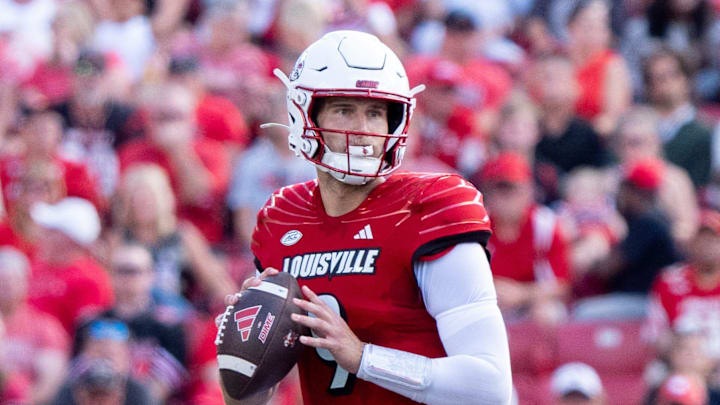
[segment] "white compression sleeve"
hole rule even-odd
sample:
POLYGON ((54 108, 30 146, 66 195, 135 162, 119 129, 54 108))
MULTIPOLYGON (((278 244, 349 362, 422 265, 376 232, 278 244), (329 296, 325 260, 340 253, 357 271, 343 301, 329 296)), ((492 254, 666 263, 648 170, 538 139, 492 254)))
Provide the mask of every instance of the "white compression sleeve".
POLYGON ((509 404, 511 394, 511 376, 508 343, 504 324, 497 303, 489 265, 482 246, 475 243, 464 243, 456 246, 445 255, 433 261, 416 263, 415 272, 427 310, 436 320, 439 333, 448 357, 432 359, 401 351, 367 344, 364 350, 358 377, 419 402, 430 404, 509 404))

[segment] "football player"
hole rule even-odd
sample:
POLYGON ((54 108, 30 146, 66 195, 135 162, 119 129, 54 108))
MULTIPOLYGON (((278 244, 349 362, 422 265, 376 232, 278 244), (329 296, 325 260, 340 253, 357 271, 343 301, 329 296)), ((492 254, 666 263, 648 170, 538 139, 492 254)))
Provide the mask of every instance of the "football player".
MULTIPOLYGON (((310 314, 292 319, 312 329, 312 336, 300 336, 300 342, 307 346, 298 364, 304 404, 506 404, 510 402, 511 380, 508 344, 484 247, 490 235, 490 225, 480 193, 460 176, 413 173, 393 173, 401 163, 406 146, 408 128, 415 104, 415 97, 425 86, 410 89, 405 70, 397 56, 374 36, 352 30, 328 33, 300 55, 289 77, 275 70, 287 89, 289 146, 298 156, 317 166, 317 180, 285 187, 275 192, 259 213, 251 245, 260 274, 245 281, 243 289, 260 284, 262 279, 283 270, 296 277, 306 298, 295 303, 310 314)), ((252 397, 243 403, 265 403, 271 392, 252 397)), ((227 404, 241 403, 226 397, 227 404)))

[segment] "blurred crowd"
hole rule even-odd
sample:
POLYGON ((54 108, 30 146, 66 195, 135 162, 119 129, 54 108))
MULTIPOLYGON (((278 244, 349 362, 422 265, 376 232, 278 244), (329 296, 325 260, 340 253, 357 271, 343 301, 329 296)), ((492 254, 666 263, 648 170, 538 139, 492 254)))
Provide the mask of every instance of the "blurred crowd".
MULTIPOLYGON (((366 30, 378 36, 402 57, 412 84, 426 83, 427 91, 420 93, 403 170, 461 173, 482 190, 495 232, 489 242, 499 303, 509 326, 518 402, 580 404, 720 404, 720 124, 720 0, 0 0, 0 367, 0 404, 222 404, 215 359, 213 315, 222 311, 222 299, 255 269, 248 247, 257 212, 274 189, 315 177, 314 168, 289 152, 283 128, 258 129, 261 122, 286 122, 284 87, 271 74, 275 67, 289 73, 301 51, 327 31, 342 29, 366 30), (590 338, 599 347, 642 347, 635 376, 641 380, 637 394, 607 384, 617 370, 586 353, 550 360, 544 370, 526 368, 542 354, 535 346, 551 335, 561 351, 571 335, 561 331, 616 325, 590 338), (518 349, 530 335, 529 353, 518 349), (627 341, 616 343, 621 329, 627 341)), ((276 395, 275 404, 301 404, 294 380, 290 377, 276 395)))

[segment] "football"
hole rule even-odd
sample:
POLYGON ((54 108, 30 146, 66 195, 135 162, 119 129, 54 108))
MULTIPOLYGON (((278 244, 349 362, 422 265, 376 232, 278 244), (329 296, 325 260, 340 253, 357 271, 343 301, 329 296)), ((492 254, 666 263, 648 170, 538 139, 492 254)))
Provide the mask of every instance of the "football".
POLYGON ((215 342, 221 378, 228 395, 234 399, 242 399, 271 388, 285 376, 296 363, 304 347, 299 340, 300 335, 310 335, 309 329, 291 320, 291 313, 308 314, 291 302, 294 297, 302 298, 297 281, 289 273, 280 273, 263 280, 262 284, 244 291, 235 305, 228 306, 222 317, 215 342))

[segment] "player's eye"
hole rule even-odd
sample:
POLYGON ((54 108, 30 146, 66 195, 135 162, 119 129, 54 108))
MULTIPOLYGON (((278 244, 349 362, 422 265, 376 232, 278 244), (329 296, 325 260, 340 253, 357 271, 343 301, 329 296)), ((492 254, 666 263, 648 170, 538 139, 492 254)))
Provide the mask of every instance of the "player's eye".
POLYGON ((383 110, 377 109, 373 109, 368 111, 368 115, 373 118, 383 118, 385 115, 383 110))

